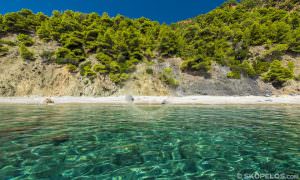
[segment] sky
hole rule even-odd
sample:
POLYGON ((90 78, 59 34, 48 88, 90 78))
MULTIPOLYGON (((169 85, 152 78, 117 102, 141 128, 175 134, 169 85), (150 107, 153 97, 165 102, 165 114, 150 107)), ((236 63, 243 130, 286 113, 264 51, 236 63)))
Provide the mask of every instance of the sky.
POLYGON ((0 0, 0 13, 4 14, 8 12, 14 12, 24 8, 30 9, 34 12, 42 12, 50 16, 53 10, 58 10, 62 11, 67 10, 71 10, 78 11, 86 13, 95 12, 101 14, 106 11, 110 16, 114 16, 118 14, 121 14, 131 18, 135 18, 144 17, 163 23, 168 23, 168 24, 189 18, 196 16, 200 14, 206 13, 215 8, 224 2, 224 0, 0 0))

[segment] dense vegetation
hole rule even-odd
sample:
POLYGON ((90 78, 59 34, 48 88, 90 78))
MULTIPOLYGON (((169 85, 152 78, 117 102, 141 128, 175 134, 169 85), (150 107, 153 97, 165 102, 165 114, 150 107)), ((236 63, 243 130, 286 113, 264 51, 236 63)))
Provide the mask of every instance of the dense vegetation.
MULTIPOLYGON (((280 59, 282 54, 288 53, 293 54, 300 53, 300 14, 296 10, 299 4, 297 1, 276 1, 272 0, 264 1, 245 0, 240 3, 230 0, 220 7, 207 14, 185 21, 170 25, 160 24, 145 18, 130 19, 120 15, 111 18, 105 13, 100 16, 96 13, 86 14, 70 11, 60 12, 55 10, 51 18, 41 13, 34 14, 29 10, 24 9, 18 12, 9 13, 4 15, 0 15, 0 35, 4 36, 13 33, 18 34, 16 43, 19 47, 21 56, 26 60, 35 60, 34 54, 27 48, 35 44, 32 38, 35 34, 44 41, 57 41, 61 47, 54 52, 44 52, 40 57, 49 63, 66 64, 71 73, 79 72, 83 76, 93 78, 98 74, 107 74, 113 82, 119 83, 129 78, 131 72, 135 71, 135 65, 140 62, 150 61, 154 58, 179 57, 183 59, 181 70, 188 72, 198 72, 205 75, 209 74, 213 63, 217 63, 221 65, 230 67, 231 71, 227 74, 228 78, 238 79, 243 75, 252 78, 262 77, 266 81, 271 82, 276 86, 282 86, 285 81, 294 78, 293 69, 284 66, 280 59), (249 49, 255 46, 262 46, 267 49, 263 56, 256 57, 250 54, 249 49), (97 59, 97 63, 86 60, 91 54, 97 59)), ((172 72, 167 68, 161 75, 161 80, 176 87, 178 82, 171 80, 172 72)), ((4 56, 8 50, 1 40, 0 45, 0 56, 4 56)))
MULTIPOLYGON (((191 20, 186 23, 181 23, 177 26, 180 36, 184 38, 184 43, 181 54, 186 60, 182 67, 185 70, 194 70, 192 71, 204 70, 209 71, 211 62, 215 61, 220 64, 229 66, 232 72, 227 76, 237 78, 242 73, 251 77, 256 77, 268 71, 271 63, 285 53, 300 53, 300 17, 299 12, 291 12, 271 7, 265 8, 252 8, 251 10, 243 4, 234 3, 228 4, 209 13, 191 20), (255 46, 264 46, 267 50, 263 57, 251 59, 249 52, 249 48, 255 46)), ((248 1, 243 2, 248 4, 248 1)))

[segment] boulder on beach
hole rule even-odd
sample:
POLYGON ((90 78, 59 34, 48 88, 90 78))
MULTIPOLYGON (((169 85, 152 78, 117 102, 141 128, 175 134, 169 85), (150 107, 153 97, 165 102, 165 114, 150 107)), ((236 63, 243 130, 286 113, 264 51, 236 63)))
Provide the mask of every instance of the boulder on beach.
POLYGON ((44 104, 54 104, 54 100, 51 99, 51 98, 47 98, 44 100, 44 104))
POLYGON ((169 104, 168 100, 166 99, 165 99, 160 103, 163 105, 169 104))

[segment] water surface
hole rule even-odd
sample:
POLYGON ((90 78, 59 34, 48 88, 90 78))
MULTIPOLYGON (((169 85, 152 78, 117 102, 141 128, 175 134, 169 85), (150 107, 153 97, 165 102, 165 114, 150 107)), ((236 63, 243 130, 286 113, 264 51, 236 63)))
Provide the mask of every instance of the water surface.
POLYGON ((278 107, 280 106, 202 106, 146 107, 118 106, 83 105, 36 106, 32 105, 0 105, 0 179, 158 179, 236 179, 238 174, 265 173, 283 173, 293 175, 300 175, 300 108, 295 106, 278 107))

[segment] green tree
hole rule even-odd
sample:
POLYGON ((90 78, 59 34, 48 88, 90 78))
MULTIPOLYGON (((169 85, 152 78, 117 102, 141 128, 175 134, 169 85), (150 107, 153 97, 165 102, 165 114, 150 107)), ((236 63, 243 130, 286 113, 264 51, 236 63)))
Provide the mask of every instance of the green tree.
POLYGON ((33 39, 28 35, 24 34, 19 34, 17 37, 18 44, 19 43, 21 43, 28 47, 28 46, 32 46, 34 43, 33 39))
POLYGON ((29 50, 24 44, 20 44, 19 47, 19 52, 21 56, 24 60, 29 60, 31 61, 35 60, 34 53, 29 50))
POLYGON ((163 57, 171 57, 175 55, 179 52, 178 45, 178 36, 177 36, 175 31, 172 30, 172 29, 165 25, 164 24, 161 28, 158 39, 159 43, 158 48, 158 50, 163 57))
POLYGON ((294 78, 294 66, 292 65, 289 66, 291 67, 285 67, 283 66, 281 61, 277 60, 276 60, 272 62, 270 66, 270 69, 263 77, 264 80, 272 83, 274 87, 278 87, 276 88, 282 87, 285 82, 294 78))
POLYGON ((4 46, 0 44, 0 57, 7 55, 9 51, 9 48, 4 46))

